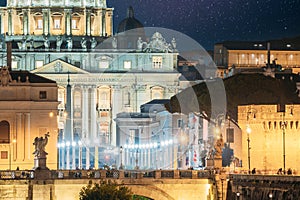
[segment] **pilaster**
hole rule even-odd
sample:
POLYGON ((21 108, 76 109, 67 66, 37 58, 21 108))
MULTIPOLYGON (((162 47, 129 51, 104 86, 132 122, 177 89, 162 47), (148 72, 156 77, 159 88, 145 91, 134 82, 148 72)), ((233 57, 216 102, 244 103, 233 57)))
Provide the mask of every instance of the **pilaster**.
POLYGON ((101 19, 102 18, 101 24, 102 22, 101 31, 101 36, 106 36, 106 10, 104 9, 102 9, 101 15, 102 15, 101 19))
POLYGON ((86 14, 85 12, 86 18, 86 24, 85 28, 86 26, 86 31, 85 31, 87 36, 90 36, 91 34, 91 10, 90 9, 86 9, 86 14))
POLYGON ((14 10, 10 9, 8 11, 8 35, 10 35, 10 37, 13 33, 13 28, 14 24, 13 23, 13 18, 12 20, 13 16, 13 11, 14 10))
POLYGON ((72 21, 71 12, 73 10, 69 9, 64 9, 65 15, 65 33, 68 37, 69 36, 72 34, 72 29, 71 25, 72 21))
POLYGON ((50 10, 48 9, 42 9, 43 17, 43 34, 45 35, 49 35, 50 31, 49 30, 50 26, 49 28, 50 18, 50 10))

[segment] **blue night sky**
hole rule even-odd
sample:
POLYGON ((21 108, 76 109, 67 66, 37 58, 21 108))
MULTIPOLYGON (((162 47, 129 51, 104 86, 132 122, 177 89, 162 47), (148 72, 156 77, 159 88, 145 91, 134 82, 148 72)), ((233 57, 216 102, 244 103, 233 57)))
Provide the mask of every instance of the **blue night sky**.
POLYGON ((300 0, 107 0, 108 6, 114 8, 114 22, 115 30, 119 22, 126 17, 126 10, 131 4, 135 11, 135 17, 147 27, 159 27, 171 29, 184 33, 197 41, 201 45, 208 50, 212 50, 215 43, 227 40, 261 40, 278 39, 288 37, 300 36, 300 0))
MULTIPOLYGON (((126 17, 127 8, 132 5, 135 11, 135 17, 147 27, 158 27, 172 29, 183 33, 194 39, 206 49, 212 49, 215 43, 227 40, 264 40, 298 36, 300 35, 300 0, 107 0, 108 6, 114 8, 114 30, 116 30, 118 23, 126 17)), ((0 0, 0 5, 5 5, 5 0, 0 0)))

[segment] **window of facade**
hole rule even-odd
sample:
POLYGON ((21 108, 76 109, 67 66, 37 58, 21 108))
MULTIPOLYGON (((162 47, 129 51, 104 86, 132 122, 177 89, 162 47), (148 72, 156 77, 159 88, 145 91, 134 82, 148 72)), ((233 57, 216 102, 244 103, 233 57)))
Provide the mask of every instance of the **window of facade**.
POLYGON ((12 69, 18 69, 18 61, 12 61, 11 65, 12 69))
POLYGON ((104 69, 109 68, 109 62, 105 60, 103 60, 99 62, 99 67, 100 69, 104 69))
POLYGON ((38 68, 43 66, 44 65, 44 61, 40 60, 36 60, 38 61, 35 61, 35 68, 38 68))
POLYGON ((130 92, 129 91, 125 91, 124 94, 124 105, 127 107, 129 107, 131 103, 130 100, 130 92))
POLYGON ((109 106, 109 102, 108 93, 106 92, 101 92, 100 95, 100 99, 99 104, 100 108, 108 108, 109 106))
POLYGON ((107 144, 109 143, 109 123, 107 122, 103 122, 98 125, 100 125, 99 127, 100 131, 99 133, 100 143, 107 144))
POLYGON ((153 56, 152 58, 153 68, 156 69, 161 69, 162 67, 162 56, 153 56))
POLYGON ((10 142, 9 137, 10 139, 10 126, 8 122, 6 121, 1 121, 0 124, 0 143, 8 143, 10 142))
POLYGON ((123 63, 124 69, 131 69, 131 61, 124 61, 124 65, 123 63))
POLYGON ((75 91, 74 94, 74 103, 75 111, 79 110, 81 107, 81 92, 79 91, 75 91))
POLYGON ((151 89, 151 99, 162 99, 163 97, 164 89, 162 87, 156 86, 152 88, 151 89))
POLYGON ((42 29, 43 27, 43 20, 41 19, 37 19, 36 23, 37 22, 36 30, 37 29, 42 29))
POLYGON ((72 19, 72 29, 78 29, 77 20, 76 19, 72 19))
POLYGON ((54 29, 60 29, 61 27, 61 20, 59 19, 54 19, 54 29))
POLYGON ((8 159, 8 151, 1 151, 1 159, 8 159))
POLYGON ((183 128, 183 119, 178 119, 177 123, 178 127, 177 125, 178 128, 183 128))
POLYGON ((45 91, 40 91, 39 96, 40 99, 47 99, 47 92, 45 91))

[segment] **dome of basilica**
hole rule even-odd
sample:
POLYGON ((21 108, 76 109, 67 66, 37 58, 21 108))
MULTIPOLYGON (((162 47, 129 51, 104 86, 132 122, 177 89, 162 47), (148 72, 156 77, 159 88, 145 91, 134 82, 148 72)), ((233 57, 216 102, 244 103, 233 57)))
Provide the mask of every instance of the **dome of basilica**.
POLYGON ((10 7, 43 7, 47 6, 52 7, 93 7, 100 8, 98 7, 105 8, 106 8, 106 0, 7 0, 7 6, 10 7))
POLYGON ((144 27, 143 24, 134 17, 134 12, 132 7, 131 5, 128 9, 127 13, 127 17, 119 23, 117 31, 119 33, 124 32, 129 30, 138 28, 142 28, 144 27))

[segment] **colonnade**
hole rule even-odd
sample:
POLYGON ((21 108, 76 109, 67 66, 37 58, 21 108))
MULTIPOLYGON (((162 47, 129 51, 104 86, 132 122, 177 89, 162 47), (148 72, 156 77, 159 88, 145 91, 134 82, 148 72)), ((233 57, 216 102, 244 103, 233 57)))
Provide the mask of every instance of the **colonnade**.
POLYGON ((74 33, 72 26, 72 18, 75 13, 73 9, 67 8, 62 9, 61 12, 54 11, 50 7, 41 9, 42 18, 43 22, 43 27, 42 32, 38 31, 36 26, 37 22, 35 18, 39 13, 35 10, 35 14, 31 8, 22 9, 21 15, 16 13, 16 9, 11 8, 7 10, 0 10, 0 34, 5 34, 6 32, 8 36, 27 35, 39 35, 39 33, 46 36, 49 35, 65 35, 69 36, 73 35, 100 36, 109 36, 113 35, 113 24, 112 20, 113 10, 106 8, 100 8, 95 11, 90 10, 92 9, 84 8, 78 12, 81 12, 80 16, 83 20, 78 21, 78 26, 74 33), (54 23, 51 19, 54 17, 58 17, 61 21, 60 27, 58 29, 54 27, 54 23))

